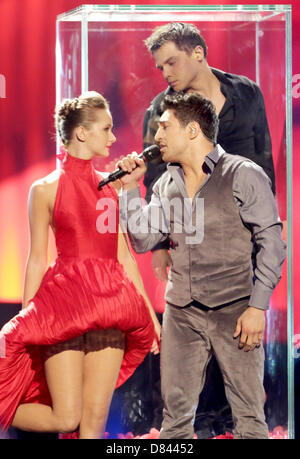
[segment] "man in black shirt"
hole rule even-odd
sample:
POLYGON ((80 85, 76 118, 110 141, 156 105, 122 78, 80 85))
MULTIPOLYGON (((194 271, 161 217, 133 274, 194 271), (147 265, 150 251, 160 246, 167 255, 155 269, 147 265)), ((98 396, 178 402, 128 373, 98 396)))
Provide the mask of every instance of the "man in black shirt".
MULTIPOLYGON (((157 67, 162 73, 168 84, 168 88, 153 99, 145 115, 143 129, 144 148, 154 143, 154 137, 158 128, 158 121, 161 114, 160 105, 165 95, 177 92, 196 92, 212 101, 216 109, 219 119, 219 129, 217 141, 228 153, 241 155, 250 159, 262 167, 271 180, 273 193, 275 193, 275 178, 271 142, 262 93, 257 85, 247 77, 230 74, 210 67, 207 62, 207 47, 204 39, 194 25, 181 23, 171 23, 157 28, 145 42, 148 49, 153 56, 157 67)), ((225 397, 222 380, 216 361, 212 360, 207 371, 207 382, 206 387, 202 394, 196 416, 197 431, 200 437, 223 433, 231 423, 231 417, 230 410, 225 397)), ((171 262, 168 252, 170 242, 166 241, 157 245, 152 251, 152 264, 155 275, 161 281, 167 281, 167 269, 171 262)), ((166 163, 155 165, 148 163, 144 183, 147 189, 146 200, 150 202, 153 185, 166 169, 166 163)))
MULTIPOLYGON (((169 85, 167 89, 155 97, 151 103, 145 115, 143 129, 144 147, 153 144, 160 114, 160 103, 165 95, 180 91, 187 92, 197 92, 211 100, 214 104, 219 117, 219 129, 217 141, 227 152, 247 157, 260 165, 271 179, 273 192, 275 192, 275 180, 271 141, 265 110, 263 97, 258 85, 246 77, 234 75, 209 67, 206 59, 207 55, 206 43, 196 27, 190 24, 172 23, 155 29, 152 35, 145 41, 149 50, 153 55, 157 67, 163 74, 169 85)), ((147 196, 151 195, 153 181, 157 180, 167 166, 163 163, 158 167, 149 163, 144 183, 147 188, 147 196)))

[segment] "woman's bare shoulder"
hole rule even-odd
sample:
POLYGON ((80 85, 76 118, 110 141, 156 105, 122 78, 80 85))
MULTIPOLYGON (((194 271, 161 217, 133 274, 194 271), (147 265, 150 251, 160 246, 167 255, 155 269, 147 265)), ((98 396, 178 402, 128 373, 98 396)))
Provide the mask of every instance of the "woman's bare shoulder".
POLYGON ((52 194, 56 192, 59 180, 61 174, 61 170, 57 169, 48 174, 48 175, 36 180, 37 181, 33 182, 30 188, 30 196, 42 199, 42 198, 46 198, 47 196, 52 197, 52 194))
POLYGON ((42 187, 46 188, 58 182, 59 178, 61 174, 61 170, 57 169, 56 169, 50 173, 46 176, 36 180, 32 185, 32 187, 42 187))

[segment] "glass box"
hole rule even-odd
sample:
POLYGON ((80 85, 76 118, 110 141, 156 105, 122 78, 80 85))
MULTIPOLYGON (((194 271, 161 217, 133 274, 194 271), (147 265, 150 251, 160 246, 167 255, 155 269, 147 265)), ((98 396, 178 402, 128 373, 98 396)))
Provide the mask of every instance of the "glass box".
MULTIPOLYGON (((145 112, 154 96, 166 88, 166 83, 155 67, 154 61, 143 42, 148 37, 155 26, 170 22, 190 22, 196 25, 204 36, 208 46, 208 62, 210 66, 228 72, 245 76, 257 82, 263 93, 271 136, 276 177, 277 201, 281 219, 284 225, 284 237, 289 245, 281 281, 273 293, 270 309, 267 313, 266 327, 264 340, 266 355, 265 365, 266 413, 271 438, 294 438, 293 349, 292 257, 292 140, 291 99, 291 7, 287 5, 250 5, 189 6, 183 5, 167 6, 125 5, 84 5, 71 11, 57 17, 56 74, 57 104, 64 98, 74 97, 87 90, 95 90, 103 94, 110 102, 117 142, 112 147, 110 160, 97 160, 94 165, 101 171, 112 171, 117 158, 134 150, 139 152, 143 149, 142 129, 145 112)), ((163 312, 164 285, 155 279, 152 272, 150 254, 136 256, 147 291, 158 312, 163 312)))

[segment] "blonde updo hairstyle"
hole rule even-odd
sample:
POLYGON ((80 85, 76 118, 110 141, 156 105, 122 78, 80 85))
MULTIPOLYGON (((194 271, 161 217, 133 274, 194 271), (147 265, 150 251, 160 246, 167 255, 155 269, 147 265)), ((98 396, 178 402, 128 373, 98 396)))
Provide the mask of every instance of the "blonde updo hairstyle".
POLYGON ((100 94, 94 91, 90 91, 79 95, 81 96, 71 99, 64 99, 60 105, 56 108, 55 115, 55 126, 62 142, 67 147, 72 139, 74 129, 79 126, 82 126, 89 130, 90 124, 96 121, 96 109, 105 109, 109 110, 109 105, 105 98, 100 94))

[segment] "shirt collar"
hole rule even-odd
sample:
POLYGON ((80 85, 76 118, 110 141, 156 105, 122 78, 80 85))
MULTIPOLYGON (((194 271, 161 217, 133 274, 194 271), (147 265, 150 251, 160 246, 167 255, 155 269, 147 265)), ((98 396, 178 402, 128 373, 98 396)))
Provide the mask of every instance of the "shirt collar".
POLYGON ((233 87, 233 85, 231 81, 230 82, 229 74, 218 69, 211 67, 210 68, 210 69, 214 75, 218 78, 221 83, 223 83, 228 86, 233 87))
POLYGON ((212 72, 217 78, 220 82, 220 89, 226 99, 226 101, 220 113, 219 114, 219 118, 223 116, 228 110, 228 109, 234 105, 235 96, 235 92, 233 84, 231 80, 230 79, 228 74, 220 70, 212 68, 210 68, 212 72))
MULTIPOLYGON (((223 148, 218 144, 217 144, 213 150, 212 150, 206 155, 204 160, 206 164, 212 173, 216 165, 221 157, 225 152, 223 148)), ((182 173, 182 168, 180 164, 178 163, 167 163, 167 168, 171 173, 177 171, 181 173, 182 173)))
MULTIPOLYGON (((221 70, 211 67, 209 67, 212 72, 218 79, 222 84, 226 85, 226 87, 234 89, 233 88, 233 84, 230 78, 230 74, 227 73, 221 70)), ((171 94, 175 93, 175 90, 170 86, 168 86, 165 92, 165 94, 171 94)), ((180 91, 178 91, 183 93, 186 91, 184 90, 180 91)))
POLYGON ((207 154, 205 158, 205 162, 212 172, 215 166, 218 162, 221 157, 225 152, 223 148, 218 144, 217 144, 213 150, 209 153, 207 154))

